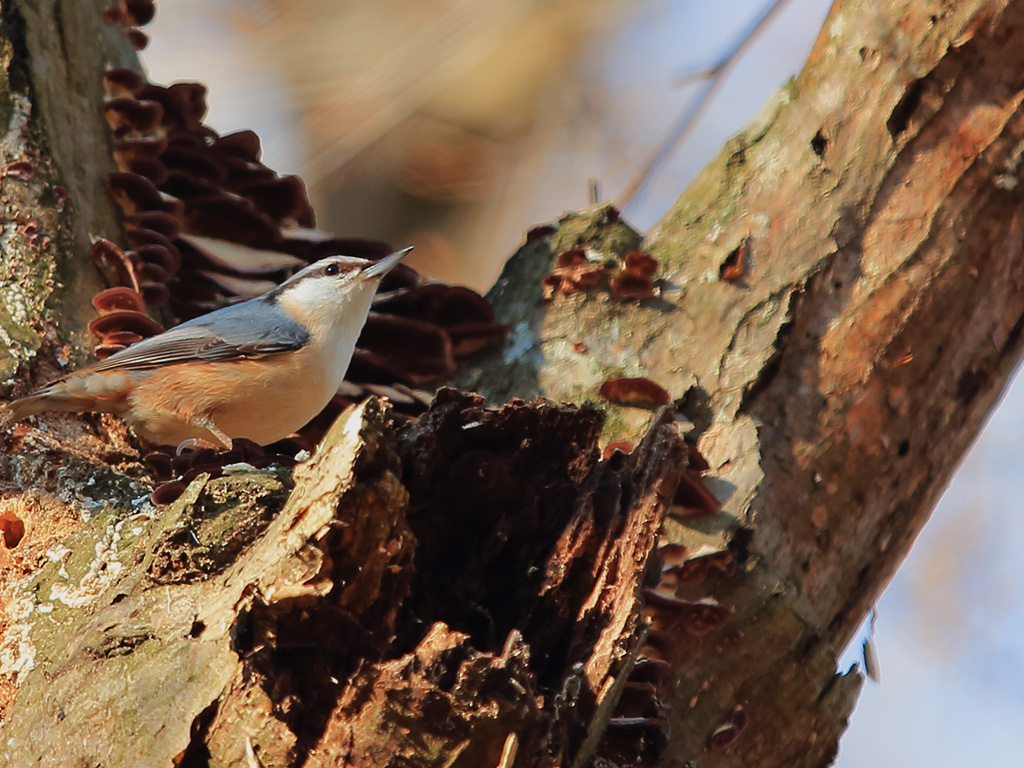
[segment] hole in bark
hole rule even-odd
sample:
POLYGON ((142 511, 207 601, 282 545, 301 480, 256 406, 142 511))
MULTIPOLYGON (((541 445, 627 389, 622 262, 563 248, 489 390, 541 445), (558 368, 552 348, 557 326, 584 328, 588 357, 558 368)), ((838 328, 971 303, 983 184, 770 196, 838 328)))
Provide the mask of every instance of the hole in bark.
POLYGON ((195 620, 192 625, 189 632, 189 636, 193 638, 197 638, 205 631, 206 627, 205 623, 199 620, 195 620))
POLYGON ((903 97, 893 110, 887 122, 887 127, 891 137, 895 140, 906 130, 914 113, 920 105, 924 91, 924 80, 918 79, 905 92, 903 97))
POLYGON ((730 544, 730 551, 734 552, 736 567, 741 568, 745 565, 748 553, 750 549, 753 537, 753 533, 750 528, 742 527, 735 531, 732 542, 730 544))
POLYGON ((809 656, 821 642, 820 636, 816 634, 812 634, 805 642, 801 652, 804 657, 809 656))
POLYGON ((966 403, 970 402, 978 393, 986 379, 985 373, 973 369, 963 373, 959 379, 956 396, 957 400, 966 403))
POLYGON ((230 630, 231 648, 238 656, 246 657, 254 651, 256 643, 252 618, 250 610, 242 610, 230 630))
POLYGON ((738 281, 746 275, 749 267, 750 243, 750 238, 746 238, 743 242, 730 252, 720 266, 719 273, 722 280, 729 282, 734 282, 738 281))
POLYGON ((811 141, 811 147, 815 154, 819 157, 823 156, 828 143, 827 138, 823 135, 821 130, 819 129, 811 141))
POLYGON ((901 457, 906 457, 909 453, 910 448, 910 444, 909 440, 905 439, 900 444, 898 450, 898 455, 901 457))
POLYGON ((111 602, 112 605, 116 604, 124 600, 128 596, 124 593, 120 593, 115 596, 111 602))
POLYGON ((8 511, 0 515, 0 531, 2 531, 5 548, 14 549, 20 542, 24 536, 25 532, 25 525, 23 521, 12 512, 8 511))

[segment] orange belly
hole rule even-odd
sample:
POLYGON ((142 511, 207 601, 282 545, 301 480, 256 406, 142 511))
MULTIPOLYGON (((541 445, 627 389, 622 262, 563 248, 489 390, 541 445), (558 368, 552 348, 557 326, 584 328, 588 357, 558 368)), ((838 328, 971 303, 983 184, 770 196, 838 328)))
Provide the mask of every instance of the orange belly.
POLYGON ((337 384, 318 367, 311 365, 305 349, 293 353, 252 360, 174 365, 147 372, 137 380, 119 414, 143 438, 156 444, 176 445, 191 437, 215 443, 217 438, 198 424, 206 418, 230 438, 244 437, 261 444, 271 443, 296 431, 317 415, 336 393, 337 384))

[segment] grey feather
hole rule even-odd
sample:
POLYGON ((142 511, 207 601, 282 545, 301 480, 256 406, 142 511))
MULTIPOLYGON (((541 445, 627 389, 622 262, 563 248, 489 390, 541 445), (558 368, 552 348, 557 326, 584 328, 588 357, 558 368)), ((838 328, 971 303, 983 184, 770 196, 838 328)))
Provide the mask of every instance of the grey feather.
POLYGON ((156 336, 140 341, 88 368, 89 371, 102 371, 152 368, 188 362, 226 361, 266 356, 300 349, 309 343, 309 333, 276 305, 261 297, 221 309, 186 322, 156 336))

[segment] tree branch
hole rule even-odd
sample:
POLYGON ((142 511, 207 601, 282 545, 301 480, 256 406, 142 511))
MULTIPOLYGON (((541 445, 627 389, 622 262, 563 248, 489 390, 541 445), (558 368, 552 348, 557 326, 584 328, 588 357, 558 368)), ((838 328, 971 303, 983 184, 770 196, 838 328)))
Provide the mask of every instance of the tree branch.
MULTIPOLYGON (((696 647, 676 648, 669 765, 679 765, 699 753, 736 705, 744 706, 750 725, 732 747, 702 754, 702 765, 818 765, 832 754, 858 685, 852 677, 834 677, 835 660, 902 559, 1020 356, 1024 281, 1020 172, 1024 128, 1021 29, 1024 2, 869 3, 837 2, 802 74, 771 101, 755 124, 729 142, 644 243, 661 265, 660 294, 639 302, 617 302, 603 289, 561 297, 542 307, 537 280, 553 254, 582 245, 595 260, 617 260, 632 243, 604 210, 567 218, 549 241, 528 243, 513 259, 492 295, 501 319, 517 325, 505 358, 512 375, 493 359, 482 360, 461 380, 498 402, 511 395, 541 395, 558 400, 596 399, 602 382, 617 376, 651 376, 679 405, 711 468, 706 480, 724 505, 716 519, 670 523, 665 542, 684 545, 695 561, 731 546, 744 558, 737 575, 677 589, 678 597, 711 596, 736 611, 726 630, 696 647), (738 264, 743 275, 728 281, 725 267, 738 264)), ((644 410, 611 405, 605 441, 634 440, 646 423, 644 410)))
MULTIPOLYGON (((493 411, 481 399, 445 390, 419 420, 399 431, 373 400, 347 412, 291 482, 280 469, 198 481, 156 520, 132 507, 145 494, 130 450, 110 458, 123 433, 90 419, 62 419, 56 442, 39 429, 8 436, 2 479, 23 513, 34 494, 74 520, 43 535, 38 518, 26 513, 34 555, 28 592, 11 587, 5 636, 17 689, 2 739, 8 764, 146 764, 284 766, 325 764, 516 765, 702 764, 819 765, 831 757, 860 683, 856 675, 836 676, 835 658, 899 563, 1019 356, 1024 318, 1020 164, 1023 151, 1024 0, 968 0, 959 4, 838 1, 804 71, 705 171, 644 244, 658 262, 658 296, 618 301, 609 274, 636 257, 641 239, 608 208, 569 217, 546 239, 538 234, 513 258, 491 297, 513 332, 504 349, 477 360, 461 379, 500 405, 513 395, 577 402, 596 398, 612 377, 649 377, 646 399, 676 402, 676 411, 609 404, 607 420, 593 408, 515 401, 493 411), (570 295, 542 296, 552 257, 574 248, 555 283, 570 295), (600 459, 599 440, 637 446, 600 459), (572 275, 586 271, 598 284, 574 294, 572 275), (707 461, 706 483, 722 503, 719 511, 695 476, 707 461), (25 488, 28 467, 45 473, 25 488), (99 471, 99 455, 119 468, 99 471)), ((2 19, 12 61, 46 57, 32 42, 37 17, 7 5, 2 19)), ((37 93, 7 70, 11 105, 37 93)), ((27 350, 38 349, 45 319, 39 308, 27 350)), ((50 269, 48 257, 19 263, 29 276, 50 269)))

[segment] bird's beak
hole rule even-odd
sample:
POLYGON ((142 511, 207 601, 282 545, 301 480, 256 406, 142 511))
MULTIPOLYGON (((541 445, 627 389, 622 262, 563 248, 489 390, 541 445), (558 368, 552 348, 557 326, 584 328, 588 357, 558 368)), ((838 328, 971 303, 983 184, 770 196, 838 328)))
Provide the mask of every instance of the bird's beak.
POLYGON ((363 269, 362 275, 369 278, 381 278, 402 261, 407 254, 414 248, 410 246, 392 253, 363 269))

